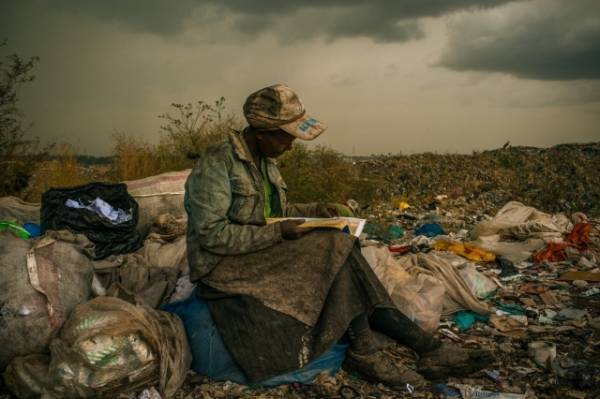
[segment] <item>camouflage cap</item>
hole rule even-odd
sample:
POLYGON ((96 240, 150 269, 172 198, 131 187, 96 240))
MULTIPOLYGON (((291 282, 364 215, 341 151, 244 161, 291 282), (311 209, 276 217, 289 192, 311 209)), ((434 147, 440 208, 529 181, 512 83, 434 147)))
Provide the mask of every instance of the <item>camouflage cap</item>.
POLYGON ((249 124, 256 128, 268 130, 271 129, 281 129, 290 134, 302 140, 313 140, 327 129, 326 125, 307 115, 303 104, 295 92, 287 86, 282 84, 277 84, 262 89, 250 95, 247 99, 243 107, 244 115, 249 124))

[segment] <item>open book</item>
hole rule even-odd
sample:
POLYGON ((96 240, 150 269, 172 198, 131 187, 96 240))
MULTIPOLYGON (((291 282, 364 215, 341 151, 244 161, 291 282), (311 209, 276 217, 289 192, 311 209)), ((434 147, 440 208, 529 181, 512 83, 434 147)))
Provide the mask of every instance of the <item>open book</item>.
POLYGON ((325 228, 336 229, 344 231, 357 237, 359 237, 363 230, 366 222, 366 220, 364 219, 349 217, 317 218, 309 218, 292 217, 288 218, 267 218, 267 224, 268 224, 288 219, 304 219, 305 223, 301 224, 300 227, 313 228, 325 228))

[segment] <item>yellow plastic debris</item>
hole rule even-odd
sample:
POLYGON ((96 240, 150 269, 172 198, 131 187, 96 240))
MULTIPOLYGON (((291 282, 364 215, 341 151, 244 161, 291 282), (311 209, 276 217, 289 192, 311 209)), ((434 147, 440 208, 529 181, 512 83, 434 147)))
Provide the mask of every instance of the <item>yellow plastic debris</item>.
POLYGON ((404 200, 404 199, 396 197, 392 201, 392 205, 396 208, 402 211, 412 207, 409 203, 404 200))
POLYGON ((449 251, 464 257, 472 261, 479 262, 491 262, 495 260, 496 256, 495 254, 484 250, 476 246, 475 245, 449 241, 438 241, 433 245, 433 249, 443 251, 449 251))

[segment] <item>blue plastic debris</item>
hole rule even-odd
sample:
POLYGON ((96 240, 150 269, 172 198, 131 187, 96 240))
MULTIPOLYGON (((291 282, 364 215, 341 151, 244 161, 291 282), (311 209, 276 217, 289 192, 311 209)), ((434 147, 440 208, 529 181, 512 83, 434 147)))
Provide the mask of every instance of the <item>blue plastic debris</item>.
POLYGON ((420 236, 418 235, 422 235, 428 237, 434 237, 440 235, 444 235, 445 231, 443 230, 442 226, 436 223, 428 223, 422 225, 416 229, 415 230, 415 235, 420 236))

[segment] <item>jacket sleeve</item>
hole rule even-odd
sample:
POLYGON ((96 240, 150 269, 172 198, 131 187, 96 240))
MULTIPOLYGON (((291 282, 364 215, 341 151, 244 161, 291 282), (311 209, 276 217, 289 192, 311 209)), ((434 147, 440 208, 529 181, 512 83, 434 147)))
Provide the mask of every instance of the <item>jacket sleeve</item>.
POLYGON ((290 217, 317 217, 317 207, 318 203, 299 203, 295 204, 287 204, 286 207, 285 216, 290 217))
POLYGON ((242 225, 233 223, 226 217, 232 201, 232 194, 227 163, 222 154, 212 153, 205 156, 193 170, 191 175, 186 184, 186 206, 188 210, 190 224, 193 229, 201 247, 210 252, 220 255, 236 255, 254 252, 271 246, 283 240, 282 239, 279 222, 263 226, 251 225, 242 225))

